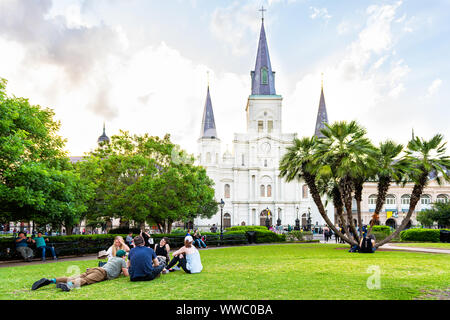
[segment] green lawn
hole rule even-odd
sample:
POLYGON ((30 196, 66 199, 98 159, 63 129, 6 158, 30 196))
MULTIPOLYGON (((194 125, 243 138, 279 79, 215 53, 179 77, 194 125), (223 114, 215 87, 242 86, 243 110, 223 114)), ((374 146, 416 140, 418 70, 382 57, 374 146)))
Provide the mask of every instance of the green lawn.
POLYGON ((96 260, 77 262, 62 262, 20 267, 0 268, 0 299, 168 299, 216 299, 220 300, 235 299, 241 300, 258 299, 268 300, 277 299, 409 299, 425 296, 424 290, 450 290, 450 255, 440 254, 382 251, 371 254, 348 253, 346 249, 335 249, 340 245, 330 244, 290 244, 262 246, 236 247, 200 251, 204 268, 203 273, 190 275, 180 271, 164 275, 151 282, 133 283, 123 276, 117 279, 87 286, 66 293, 56 289, 53 284, 35 291, 30 290, 32 283, 42 277, 50 277, 70 275, 69 267, 79 267, 83 272, 85 268, 96 266, 96 260), (374 266, 381 271, 381 289, 367 289, 367 280, 372 274, 367 272, 368 266, 374 266))
POLYGON ((410 247, 429 248, 433 248, 450 249, 450 243, 435 243, 429 242, 427 243, 393 243, 391 244, 395 246, 406 247, 410 247))

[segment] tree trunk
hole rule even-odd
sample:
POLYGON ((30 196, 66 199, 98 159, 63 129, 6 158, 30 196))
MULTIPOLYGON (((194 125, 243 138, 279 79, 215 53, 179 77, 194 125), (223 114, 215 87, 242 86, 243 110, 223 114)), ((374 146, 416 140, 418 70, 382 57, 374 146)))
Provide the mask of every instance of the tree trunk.
POLYGON ((343 228, 346 234, 349 234, 348 224, 345 218, 344 213, 344 206, 342 201, 342 197, 338 187, 334 185, 332 192, 333 203, 335 207, 340 220, 343 228))
POLYGON ((341 194, 343 198, 343 203, 344 203, 347 214, 347 218, 349 221, 350 231, 351 231, 349 235, 353 240, 359 244, 359 241, 358 234, 355 227, 353 220, 352 207, 352 185, 350 179, 346 177, 342 179, 339 185, 341 194))
POLYGON ((322 217, 330 228, 342 239, 348 243, 354 245, 359 245, 354 239, 350 239, 341 233, 330 220, 328 216, 326 215, 324 207, 321 199, 320 194, 317 189, 315 182, 315 177, 307 172, 307 170, 303 170, 304 174, 305 181, 309 188, 314 201, 322 217))
POLYGON ((360 232, 362 231, 362 225, 363 227, 361 212, 362 193, 363 188, 363 184, 359 182, 355 183, 355 198, 357 206, 358 225, 360 232))
POLYGON ((383 206, 389 189, 391 184, 391 181, 389 177, 380 177, 377 188, 378 190, 375 212, 374 212, 368 233, 368 235, 370 235, 372 231, 373 227, 379 220, 379 214, 383 206))
POLYGON ((406 226, 408 224, 417 204, 422 194, 424 188, 427 182, 428 176, 428 171, 425 175, 425 172, 421 177, 418 184, 416 183, 411 194, 410 205, 409 210, 406 216, 403 220, 401 224, 395 231, 395 232, 390 235, 382 241, 375 244, 375 249, 389 242, 401 232, 406 226))

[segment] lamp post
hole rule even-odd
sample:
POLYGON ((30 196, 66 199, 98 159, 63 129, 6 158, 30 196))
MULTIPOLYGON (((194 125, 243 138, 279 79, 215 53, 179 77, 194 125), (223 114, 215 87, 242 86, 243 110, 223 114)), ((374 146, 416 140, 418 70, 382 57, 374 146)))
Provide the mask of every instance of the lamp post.
POLYGON ((281 210, 283 209, 279 208, 278 209, 278 214, 277 225, 278 227, 281 226, 281 217, 280 219, 281 215, 281 210))
POLYGON ((270 227, 270 218, 269 220, 270 216, 270 212, 269 208, 266 208, 266 212, 267 214, 265 223, 267 228, 269 229, 270 227))
POLYGON ((296 208, 297 214, 297 219, 295 221, 295 226, 294 230, 295 230, 299 231, 300 229, 300 222, 298 214, 299 210, 299 209, 298 205, 296 208))
POLYGON ((308 231, 311 231, 311 209, 312 208, 308 207, 308 220, 307 218, 308 222, 307 220, 308 226, 308 231))
POLYGON ((221 217, 220 234, 220 239, 222 242, 223 238, 223 209, 225 204, 222 198, 221 201, 219 205, 220 205, 221 211, 221 217))

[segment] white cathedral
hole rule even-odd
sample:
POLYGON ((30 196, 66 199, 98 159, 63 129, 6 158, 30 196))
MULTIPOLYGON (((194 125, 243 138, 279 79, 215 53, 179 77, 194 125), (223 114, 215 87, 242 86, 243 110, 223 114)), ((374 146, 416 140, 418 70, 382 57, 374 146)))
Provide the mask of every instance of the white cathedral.
MULTIPOLYGON (((215 183, 215 195, 218 202, 222 199, 225 203, 223 210, 223 228, 240 225, 265 225, 270 211, 270 226, 281 222, 284 227, 295 225, 295 220, 299 218, 301 227, 307 226, 309 216, 313 228, 319 228, 325 224, 309 192, 306 184, 298 181, 287 183, 280 177, 279 162, 297 135, 296 133, 282 133, 282 96, 277 94, 275 88, 275 74, 272 70, 264 26, 264 19, 262 19, 255 69, 251 72, 252 90, 245 109, 247 120, 247 133, 234 133, 232 154, 228 150, 221 156, 221 142, 217 133, 209 87, 208 84, 207 94, 200 134, 196 164, 205 167, 208 175, 215 183)), ((325 101, 322 86, 315 132, 320 137, 320 129, 328 122, 325 101)), ((195 218, 194 225, 203 229, 207 229, 214 224, 220 229, 221 223, 221 210, 210 219, 195 218)), ((325 210, 333 223, 335 218, 333 206, 330 201, 325 210)))

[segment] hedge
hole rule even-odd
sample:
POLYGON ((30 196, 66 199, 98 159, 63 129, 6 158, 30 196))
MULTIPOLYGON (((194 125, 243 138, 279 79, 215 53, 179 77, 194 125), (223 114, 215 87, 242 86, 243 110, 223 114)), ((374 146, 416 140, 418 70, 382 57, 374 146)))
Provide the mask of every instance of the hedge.
MULTIPOLYGON (((400 237, 402 241, 410 241, 431 242, 440 242, 440 229, 424 229, 417 228, 413 229, 405 230, 400 233, 400 237)), ((448 229, 442 229, 445 230, 450 230, 448 229)))
POLYGON ((241 231, 245 232, 250 231, 270 231, 264 226, 234 226, 236 227, 232 227, 225 229, 228 231, 241 231))
POLYGON ((390 227, 389 226, 379 225, 374 225, 372 231, 378 233, 383 233, 387 235, 390 235, 392 232, 390 227))

